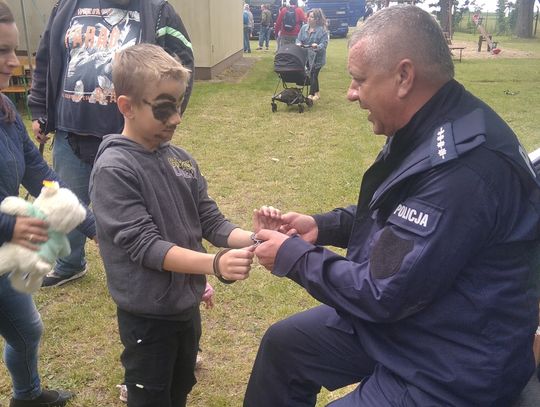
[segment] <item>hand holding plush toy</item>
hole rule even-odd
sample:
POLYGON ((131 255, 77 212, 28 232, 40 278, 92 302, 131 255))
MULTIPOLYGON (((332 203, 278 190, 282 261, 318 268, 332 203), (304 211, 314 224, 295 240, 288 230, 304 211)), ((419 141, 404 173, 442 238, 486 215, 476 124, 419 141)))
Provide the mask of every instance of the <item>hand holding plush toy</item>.
POLYGON ((71 251, 67 235, 86 218, 86 210, 75 195, 69 190, 65 188, 60 188, 58 182, 44 181, 44 186, 40 194, 36 199, 33 204, 17 197, 6 197, 0 205, 0 211, 12 215, 33 217, 44 220, 48 225, 48 241, 39 244, 39 250, 35 251, 11 242, 4 243, 0 248, 0 275, 10 272, 11 284, 16 290, 27 293, 35 291, 40 287, 44 277, 53 267, 57 258, 67 256, 71 251))

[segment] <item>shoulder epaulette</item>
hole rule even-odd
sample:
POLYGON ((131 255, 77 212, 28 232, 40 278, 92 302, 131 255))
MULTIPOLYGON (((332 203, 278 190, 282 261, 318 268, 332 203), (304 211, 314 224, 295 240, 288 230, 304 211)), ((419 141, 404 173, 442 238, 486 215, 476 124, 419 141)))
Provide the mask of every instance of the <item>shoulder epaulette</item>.
POLYGON ((447 122, 437 127, 433 132, 431 140, 430 159, 432 166, 436 166, 444 163, 456 158, 460 155, 475 148, 479 145, 485 142, 485 132, 486 134, 484 114, 482 110, 478 108, 452 122, 447 122))

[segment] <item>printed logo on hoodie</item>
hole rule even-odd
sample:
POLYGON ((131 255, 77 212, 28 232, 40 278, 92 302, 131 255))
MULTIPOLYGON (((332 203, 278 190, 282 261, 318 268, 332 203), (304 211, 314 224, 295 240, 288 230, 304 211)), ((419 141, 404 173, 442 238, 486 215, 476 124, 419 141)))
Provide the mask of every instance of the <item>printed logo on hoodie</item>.
POLYGON ((180 160, 174 157, 168 157, 168 161, 172 168, 175 174, 180 177, 189 178, 195 178, 195 171, 192 164, 190 160, 180 160))

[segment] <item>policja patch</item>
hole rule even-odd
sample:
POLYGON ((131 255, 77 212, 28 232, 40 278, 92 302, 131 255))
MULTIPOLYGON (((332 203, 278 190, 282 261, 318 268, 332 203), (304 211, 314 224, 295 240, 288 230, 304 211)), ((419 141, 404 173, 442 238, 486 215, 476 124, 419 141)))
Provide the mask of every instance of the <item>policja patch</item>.
POLYGON ((442 214, 442 209, 415 198, 410 198, 397 206, 388 219, 388 222, 415 234, 422 236, 426 236, 432 233, 435 229, 439 221, 442 214))

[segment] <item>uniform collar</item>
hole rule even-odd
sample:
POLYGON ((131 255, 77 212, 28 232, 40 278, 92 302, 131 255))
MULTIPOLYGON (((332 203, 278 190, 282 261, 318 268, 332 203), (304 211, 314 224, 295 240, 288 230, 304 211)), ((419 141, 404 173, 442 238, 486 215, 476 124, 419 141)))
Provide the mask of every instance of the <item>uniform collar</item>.
POLYGON ((439 89, 414 115, 408 123, 391 137, 390 136, 388 146, 392 158, 394 157, 405 156, 411 153, 431 135, 430 130, 434 128, 438 123, 442 123, 448 120, 449 116, 449 111, 455 107, 464 89, 461 84, 454 80, 450 80, 439 89))
POLYGON ((376 207, 382 200, 388 190, 408 177, 434 167, 448 162, 456 158, 464 152, 472 149, 485 142, 484 113, 479 109, 474 109, 465 114, 461 111, 461 99, 468 94, 460 83, 452 80, 444 85, 413 117, 408 124, 398 131, 389 140, 382 155, 384 161, 391 169, 390 173, 378 187, 371 198, 370 207, 376 207))

